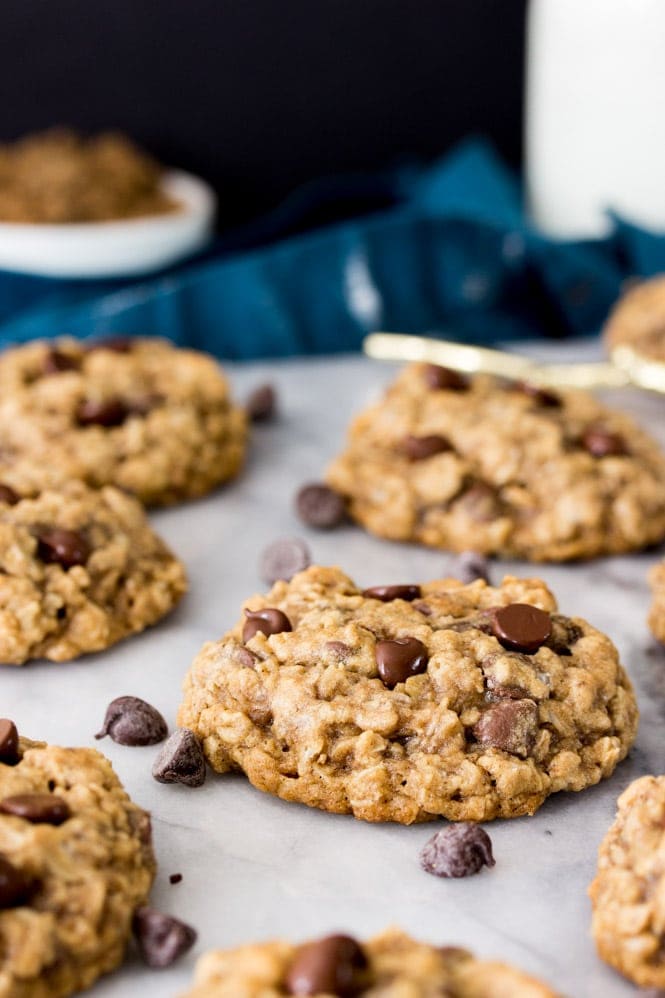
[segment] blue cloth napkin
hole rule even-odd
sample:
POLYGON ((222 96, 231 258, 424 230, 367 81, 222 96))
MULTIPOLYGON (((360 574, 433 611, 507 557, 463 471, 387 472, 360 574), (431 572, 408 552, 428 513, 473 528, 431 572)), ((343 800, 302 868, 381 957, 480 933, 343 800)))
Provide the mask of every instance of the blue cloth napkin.
POLYGON ((412 332, 431 332, 479 343, 538 336, 557 337, 596 333, 626 278, 665 271, 665 235, 650 234, 614 216, 612 234, 601 240, 578 242, 553 241, 536 231, 525 216, 520 183, 483 141, 470 139, 427 170, 405 169, 373 178, 340 178, 307 186, 264 220, 221 237, 201 256, 149 278, 120 281, 59 281, 0 272, 0 345, 67 333, 82 337, 115 333, 161 336, 232 359, 356 350, 365 334, 376 329, 412 332), (372 212, 305 233, 299 231, 312 220, 330 213, 337 202, 358 205, 372 212))

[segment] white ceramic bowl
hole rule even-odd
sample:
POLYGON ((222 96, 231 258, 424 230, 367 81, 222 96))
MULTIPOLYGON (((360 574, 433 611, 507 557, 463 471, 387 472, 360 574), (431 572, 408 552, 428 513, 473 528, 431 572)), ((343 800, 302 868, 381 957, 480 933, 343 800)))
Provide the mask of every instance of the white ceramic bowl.
POLYGON ((171 213, 116 221, 50 224, 16 223, 0 222, 0 269, 54 278, 113 278, 145 274, 175 262, 202 248, 210 238, 216 210, 216 197, 209 185, 196 176, 180 171, 168 171, 162 181, 162 189, 183 207, 171 213))

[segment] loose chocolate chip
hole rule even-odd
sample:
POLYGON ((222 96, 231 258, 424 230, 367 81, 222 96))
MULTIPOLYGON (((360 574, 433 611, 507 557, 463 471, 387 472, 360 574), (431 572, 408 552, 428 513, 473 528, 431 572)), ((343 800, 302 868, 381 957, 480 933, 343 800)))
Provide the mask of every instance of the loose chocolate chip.
POLYGON ((340 525, 346 519, 346 505, 344 499, 325 484, 314 483, 303 486, 296 495, 296 510, 299 517, 306 525, 321 529, 331 529, 340 525))
POLYGON ((376 645, 375 654, 379 675, 385 686, 391 689, 400 682, 404 682, 410 677, 425 672, 428 664, 427 650, 424 644, 416 638, 407 637, 399 639, 378 641, 376 645))
POLYGON ((527 381, 518 381, 513 384, 512 388, 531 398, 534 402, 545 407, 558 408, 562 406, 562 401, 559 395, 552 391, 527 381))
POLYGON ((601 427, 588 428, 584 433, 581 441, 583 446, 593 457, 600 458, 611 456, 623 456, 629 453, 625 442, 622 436, 607 430, 601 427))
POLYGON ((489 522, 497 518, 500 512, 499 499, 495 490, 486 483, 479 481, 472 485, 456 500, 456 504, 460 504, 470 518, 480 523, 489 522))
POLYGON ((0 762, 12 766, 17 764, 20 760, 19 751, 19 738, 17 729, 15 725, 11 720, 2 718, 0 721, 0 762))
POLYGON ((101 350, 107 350, 119 353, 127 353, 132 350, 134 343, 134 338, 126 336, 111 336, 92 340, 87 347, 88 351, 101 350))
POLYGON ((76 411, 76 418, 79 425, 84 426, 98 425, 108 428, 119 426, 123 423, 129 414, 129 410, 122 400, 116 399, 97 400, 93 399, 84 399, 79 404, 76 411))
POLYGON ((460 374, 448 368, 433 364, 426 364, 423 368, 423 377, 427 386, 433 390, 444 390, 463 391, 469 389, 469 382, 467 378, 460 374))
POLYGON ((275 608, 267 608, 255 611, 247 609, 244 611, 247 618, 243 630, 243 641, 247 642, 259 631, 267 636, 279 633, 292 631, 292 626, 286 614, 275 608))
POLYGON ((270 586, 279 580, 289 581, 298 573, 305 570, 311 563, 311 556, 307 544, 299 538, 286 538, 277 540, 266 547, 261 555, 259 568, 261 577, 270 586))
POLYGON ((180 728, 175 730, 168 739, 159 753, 152 767, 152 775, 160 783, 180 783, 193 787, 201 786, 205 782, 206 768, 205 760, 200 743, 192 731, 186 728, 180 728))
POLYGON ((251 392, 247 398, 245 406, 248 417, 252 422, 262 422, 269 421, 275 415, 276 401, 276 393, 274 387, 270 384, 266 383, 257 387, 251 392))
POLYGON ((0 502, 4 503, 11 506, 16 505, 20 500, 19 495, 8 485, 0 483, 0 502))
POLYGON ((142 957, 148 966, 159 969, 170 966, 193 946, 197 937, 196 931, 188 925, 177 919, 145 906, 136 910, 133 921, 133 931, 142 957))
POLYGON ((67 820, 70 816, 70 810, 66 801, 57 795, 46 793, 30 793, 7 797, 0 801, 0 812, 22 818, 34 824, 47 824, 58 826, 67 820))
POLYGON ((288 994, 298 996, 311 996, 323 994, 338 996, 342 998, 351 998, 359 993, 365 983, 367 960, 359 944, 351 937, 344 935, 331 935, 301 946, 297 951, 287 974, 285 983, 288 994))
POLYGON ((473 728, 473 735, 480 744, 496 748, 521 757, 526 758, 533 747, 537 733, 538 709, 534 701, 527 699, 521 700, 505 700, 485 710, 473 728))
POLYGON ((183 879, 182 873, 174 873, 169 876, 169 883, 173 885, 180 883, 183 879))
POLYGON ((535 653, 541 645, 545 643, 550 636, 552 627, 550 615, 536 607, 527 604, 515 603, 507 606, 495 609, 490 619, 493 633, 503 646, 509 649, 529 653, 535 653))
POLYGON ((481 827, 473 823, 458 823, 446 826, 429 839, 423 848, 420 855, 421 866, 427 872, 444 878, 460 878, 478 873, 485 866, 491 867, 495 865, 490 838, 481 827))
POLYGON ((441 435, 432 435, 420 436, 408 435, 401 440, 400 447, 401 451, 410 461, 414 462, 426 459, 437 454, 450 451, 453 449, 449 440, 441 435))
POLYGON ((489 583, 489 563, 486 557, 479 552, 473 551, 465 551, 458 555, 455 560, 452 569, 452 574, 465 584, 469 584, 479 579, 489 583))
POLYGON ((26 902, 34 887, 34 882, 4 857, 0 855, 0 909, 5 909, 17 906, 26 902))
POLYGON ((46 563, 56 563, 67 569, 79 565, 85 564, 91 552, 89 544, 83 536, 78 532, 56 527, 40 529, 37 535, 38 546, 37 553, 39 558, 46 563))
POLYGON ((80 359, 53 348, 45 355, 43 363, 43 372, 47 375, 76 370, 80 368, 80 359))
POLYGON ((389 602, 398 599, 410 602, 421 597, 421 587, 418 585, 406 585, 389 585, 377 586, 365 589, 362 593, 363 597, 376 599, 385 602, 389 602))
POLYGON ((102 729, 94 736, 98 740, 108 735, 118 744, 134 746, 153 745, 165 740, 168 732, 167 724, 162 715, 152 706, 142 699, 132 696, 122 696, 113 700, 107 708, 102 729))

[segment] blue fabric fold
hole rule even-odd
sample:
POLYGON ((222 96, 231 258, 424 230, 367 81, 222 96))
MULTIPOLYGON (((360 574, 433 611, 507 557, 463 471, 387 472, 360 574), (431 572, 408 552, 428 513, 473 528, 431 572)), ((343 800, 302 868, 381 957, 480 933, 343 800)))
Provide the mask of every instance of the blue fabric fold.
POLYGON ((114 333, 167 336, 179 344, 205 349, 225 358, 238 359, 356 350, 365 334, 378 329, 433 333, 479 343, 538 336, 559 337, 597 333, 625 278, 665 271, 665 235, 651 234, 615 216, 610 236, 594 241, 566 242, 549 239, 535 229, 524 211, 521 184, 482 140, 470 140, 427 169, 408 168, 373 178, 341 178, 309 185, 259 222, 219 237, 205 254, 149 278, 120 281, 61 281, 0 272, 0 344, 67 333, 82 337, 114 333), (367 209, 356 217, 304 233, 298 231, 317 215, 329 213, 335 200, 367 209))

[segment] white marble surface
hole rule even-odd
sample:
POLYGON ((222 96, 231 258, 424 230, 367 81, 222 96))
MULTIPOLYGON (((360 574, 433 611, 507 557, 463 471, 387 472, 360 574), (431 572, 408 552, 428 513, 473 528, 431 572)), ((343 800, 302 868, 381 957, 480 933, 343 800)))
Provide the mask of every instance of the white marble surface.
MULTIPOLYGON (((121 694, 139 695, 156 705, 173 724, 183 675, 203 641, 220 635, 236 619, 241 599, 262 588, 256 564, 263 545, 280 536, 305 536, 317 562, 340 564, 363 585, 424 580, 445 575, 451 560, 446 554, 378 541, 353 527, 327 534, 303 529, 292 513, 292 495, 299 483, 316 478, 340 444, 349 415, 365 404, 391 376, 390 368, 358 358, 325 359, 238 367, 232 372, 239 396, 267 377, 279 387, 281 414, 276 423, 256 428, 246 473, 236 482, 206 500, 153 515, 153 521, 187 565, 192 588, 179 610, 160 626, 105 653, 67 665, 41 664, 1 671, 1 715, 13 717, 24 734, 62 744, 96 745, 108 754, 133 798, 152 812, 159 871, 153 895, 153 904, 194 924, 200 934, 196 949, 169 971, 149 971, 130 956, 124 968, 93 987, 94 998, 120 998, 140 994, 172 998, 188 984, 196 957, 206 949, 282 935, 297 939, 338 929, 364 936, 394 923, 435 944, 462 944, 485 956, 505 958, 540 976, 569 998, 622 998, 635 990, 597 960, 590 936, 586 888, 594 873, 596 848, 613 817, 616 797, 630 780, 645 772, 665 772, 665 653, 655 651, 644 621, 649 597, 645 576, 657 553, 572 566, 545 566, 537 569, 556 592, 563 612, 582 615, 613 637, 637 687, 643 716, 637 746, 612 779, 579 795, 560 795, 550 799, 534 817, 489 824, 497 866, 465 881, 443 881, 419 871, 418 851, 437 826, 375 826, 281 802, 253 790, 242 777, 210 777, 202 789, 158 785, 149 774, 156 748, 130 748, 93 740, 109 700, 121 694), (168 876, 181 871, 184 881, 171 887, 168 876)), ((634 412, 665 442, 665 398, 627 393, 613 399, 634 412)), ((508 563, 492 567, 496 579, 505 570, 534 574, 529 565, 508 563)), ((571 347, 547 350, 557 361, 572 357, 571 347)))

